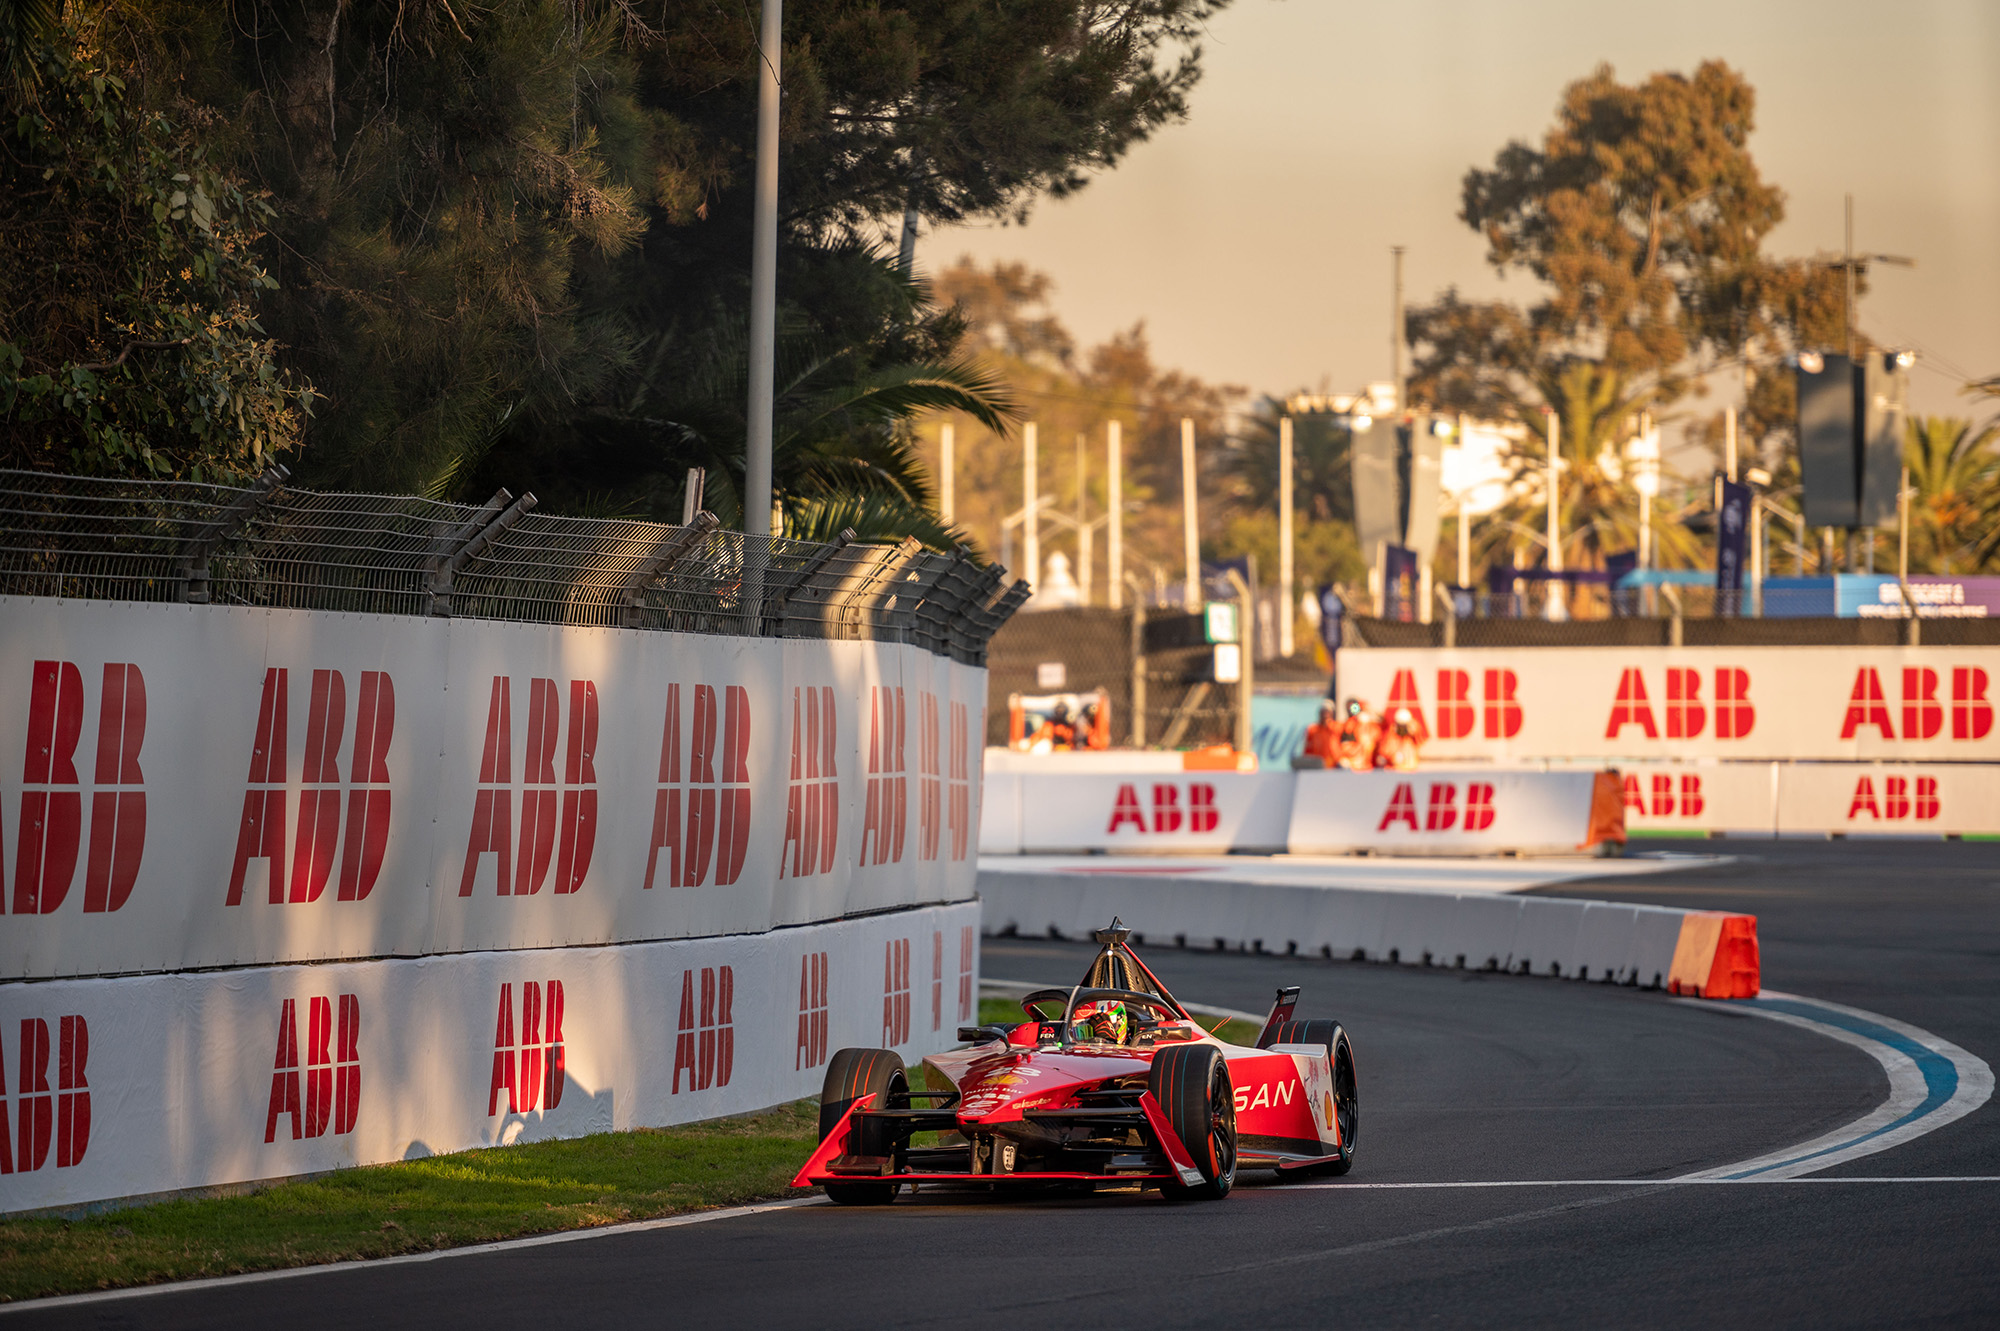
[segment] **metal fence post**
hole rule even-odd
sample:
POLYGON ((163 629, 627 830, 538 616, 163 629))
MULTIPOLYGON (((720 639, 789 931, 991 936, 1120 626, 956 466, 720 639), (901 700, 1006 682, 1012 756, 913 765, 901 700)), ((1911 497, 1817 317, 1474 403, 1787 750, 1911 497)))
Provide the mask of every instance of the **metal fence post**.
POLYGON ((202 535, 193 539, 178 568, 183 585, 182 601, 204 605, 211 600, 209 562, 221 544, 239 535, 257 513, 267 505, 291 474, 283 465, 275 465, 264 473, 209 523, 202 535))
MULTIPOLYGON (((525 493, 485 522, 476 518, 462 526, 452 537, 452 548, 448 554, 443 553, 433 558, 429 590, 431 597, 430 616, 449 617, 452 613, 453 582, 456 575, 488 548, 494 539, 533 509, 538 502, 532 493, 525 493)), ((503 502, 508 492, 503 489, 490 501, 487 512, 495 504, 503 502)))

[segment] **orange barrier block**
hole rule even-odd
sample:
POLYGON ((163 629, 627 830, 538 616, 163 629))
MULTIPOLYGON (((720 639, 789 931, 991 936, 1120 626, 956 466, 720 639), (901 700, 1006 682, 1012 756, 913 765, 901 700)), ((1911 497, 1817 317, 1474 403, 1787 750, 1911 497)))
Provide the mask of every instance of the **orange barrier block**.
POLYGON ((1254 772, 1258 770, 1256 754, 1252 753, 1240 753, 1228 744, 1218 744, 1199 749, 1185 751, 1182 755, 1182 765, 1184 771, 1225 771, 1254 772))
POLYGON ((1670 993, 1718 999, 1755 997, 1760 990, 1760 962, 1755 916, 1717 912, 1690 912, 1684 916, 1667 984, 1670 993))
POLYGON ((1627 842, 1624 790, 1620 774, 1615 768, 1595 773, 1586 839, 1578 849, 1587 849, 1601 843, 1614 843, 1621 846, 1627 842))

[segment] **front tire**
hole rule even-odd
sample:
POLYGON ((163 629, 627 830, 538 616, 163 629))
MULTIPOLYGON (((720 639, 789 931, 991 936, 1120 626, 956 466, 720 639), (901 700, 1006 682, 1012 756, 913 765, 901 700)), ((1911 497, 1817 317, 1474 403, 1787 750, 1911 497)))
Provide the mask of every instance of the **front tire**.
MULTIPOLYGON (((901 1056, 890 1050, 848 1048, 837 1051, 829 1062, 819 1107, 819 1135, 822 1142, 832 1133, 857 1099, 872 1094, 871 1108, 908 1107, 908 1078, 901 1056)), ((845 1205, 878 1205, 891 1203, 901 1190, 901 1183, 858 1181, 823 1184, 823 1189, 830 1200, 845 1205)))
POLYGON ((1149 1090, 1176 1135, 1181 1139, 1202 1179, 1192 1186, 1177 1182, 1161 1184, 1162 1194, 1171 1200, 1219 1200, 1231 1190, 1236 1172, 1237 1142, 1234 1095, 1227 1064, 1218 1050, 1208 1045, 1184 1045, 1167 1047, 1154 1055, 1149 1077, 1149 1090))
POLYGON ((1352 1168, 1358 1136, 1359 1117, 1357 1080, 1354 1056, 1349 1038, 1339 1022, 1326 1019, 1288 1021, 1280 1025, 1271 1044, 1319 1045, 1327 1050, 1333 1079, 1334 1111, 1340 1142, 1338 1159, 1313 1167, 1313 1173, 1344 1176, 1352 1168))

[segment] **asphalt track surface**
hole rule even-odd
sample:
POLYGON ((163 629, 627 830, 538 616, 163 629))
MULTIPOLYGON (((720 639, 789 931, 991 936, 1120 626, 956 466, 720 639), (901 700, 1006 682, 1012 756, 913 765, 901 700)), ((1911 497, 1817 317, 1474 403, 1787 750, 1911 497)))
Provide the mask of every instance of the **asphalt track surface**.
MULTIPOLYGON (((15 1313, 6 1326, 187 1327, 651 1326, 888 1327, 909 1325, 1191 1327, 1754 1323, 1764 1327, 2000 1323, 2000 1181, 1561 1186, 1563 1180, 1660 1180, 1748 1158, 1819 1135, 1868 1112, 1888 1094, 1882 1067, 1855 1048, 1773 1021, 1607 985, 1312 960, 1149 949, 1148 960, 1186 1001, 1259 1011, 1279 984, 1303 985, 1302 1015, 1338 1015, 1357 1041, 1363 1107, 1358 1165, 1346 1180, 1282 1185, 1248 1174, 1222 1203, 1170 1206, 1151 1194, 1062 1201, 923 1197, 872 1210, 817 1204, 648 1233, 15 1313), (1520 1182, 1483 1188, 1359 1185, 1520 1182)), ((1549 889, 1559 894, 1747 909, 1760 915, 1766 986, 1868 1009, 1924 1028, 2000 1065, 2000 848, 1965 843, 1730 843, 1735 863, 1549 889)), ((2000 1175, 2000 1114, 1992 1104, 1928 1135, 1818 1177, 1897 1179, 2000 1175)), ((994 978, 1073 983, 1089 954, 1084 945, 988 939, 982 969, 994 978)))

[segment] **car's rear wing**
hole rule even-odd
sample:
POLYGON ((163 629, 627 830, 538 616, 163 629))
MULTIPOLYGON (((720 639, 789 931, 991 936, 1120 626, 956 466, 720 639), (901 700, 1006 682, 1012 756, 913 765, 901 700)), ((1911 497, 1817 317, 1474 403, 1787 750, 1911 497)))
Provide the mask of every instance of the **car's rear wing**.
POLYGON ((1272 1009, 1256 1042, 1257 1048, 1268 1048, 1275 1042, 1276 1034, 1282 1024, 1292 1019, 1301 990, 1298 986, 1278 988, 1272 1009))

